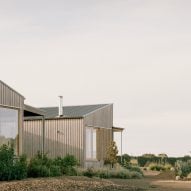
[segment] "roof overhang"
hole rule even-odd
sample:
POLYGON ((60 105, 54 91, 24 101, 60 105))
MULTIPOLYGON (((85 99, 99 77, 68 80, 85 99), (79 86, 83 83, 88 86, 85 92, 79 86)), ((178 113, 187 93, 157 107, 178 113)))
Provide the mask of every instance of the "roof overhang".
POLYGON ((25 104, 24 107, 24 117, 39 116, 44 116, 44 112, 41 110, 31 106, 25 104))
POLYGON ((125 129, 124 128, 118 127, 112 127, 113 132, 121 132, 125 129))

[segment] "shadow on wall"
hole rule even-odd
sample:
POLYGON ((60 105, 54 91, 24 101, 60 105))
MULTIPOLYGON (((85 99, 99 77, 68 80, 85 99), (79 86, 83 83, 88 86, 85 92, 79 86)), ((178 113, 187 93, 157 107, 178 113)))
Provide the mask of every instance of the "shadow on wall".
MULTIPOLYGON (((67 154, 74 155, 82 166, 83 163, 84 153, 82 148, 72 146, 68 144, 64 144, 61 140, 57 140, 53 138, 51 139, 49 139, 45 138, 44 153, 46 153, 48 157, 52 158, 59 157, 57 156, 63 157, 67 155, 67 154)), ((23 154, 26 154, 28 158, 32 158, 38 151, 41 151, 42 153, 43 145, 43 140, 42 136, 29 133, 25 131, 23 134, 23 154)))

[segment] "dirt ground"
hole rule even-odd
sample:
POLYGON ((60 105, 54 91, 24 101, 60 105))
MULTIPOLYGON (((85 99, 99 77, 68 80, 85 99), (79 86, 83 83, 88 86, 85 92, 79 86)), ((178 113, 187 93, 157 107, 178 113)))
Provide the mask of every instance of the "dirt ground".
POLYGON ((174 181, 171 175, 165 174, 159 175, 157 174, 147 175, 142 179, 125 180, 119 179, 112 179, 106 180, 97 178, 77 177, 67 177, 51 178, 29 179, 18 181, 4 182, 0 182, 0 191, 79 191, 83 190, 88 191, 191 191, 191 181, 174 181), (169 180, 167 179, 169 176, 169 180))

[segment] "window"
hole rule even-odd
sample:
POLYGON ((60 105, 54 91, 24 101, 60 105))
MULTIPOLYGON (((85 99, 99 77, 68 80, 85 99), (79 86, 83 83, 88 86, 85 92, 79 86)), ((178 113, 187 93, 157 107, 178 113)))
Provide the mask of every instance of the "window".
POLYGON ((96 129, 90 128, 86 128, 86 159, 94 159, 95 161, 97 153, 96 144, 96 129))
POLYGON ((14 147, 16 154, 17 152, 17 148, 18 130, 18 111, 13 109, 4 108, 0 107, 0 145, 4 144, 11 145, 14 147))

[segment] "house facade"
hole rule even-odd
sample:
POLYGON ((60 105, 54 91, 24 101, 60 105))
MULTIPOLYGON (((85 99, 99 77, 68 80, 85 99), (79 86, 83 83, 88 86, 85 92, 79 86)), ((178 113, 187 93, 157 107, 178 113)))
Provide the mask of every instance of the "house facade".
POLYGON ((80 106, 55 107, 37 108, 24 104, 25 98, 19 93, 0 80, 0 145, 5 144, 11 145, 14 147, 16 155, 26 154, 28 158, 33 157, 39 151, 48 155, 49 157, 54 158, 58 156, 64 157, 68 154, 74 155, 79 161, 82 166, 87 167, 91 166, 98 167, 102 166, 106 157, 106 151, 108 146, 113 139, 113 133, 118 131, 123 132, 122 128, 113 127, 113 104, 84 105, 80 106))
POLYGON ((62 108, 63 112, 63 115, 59 115, 59 107, 41 108, 39 109, 45 112, 45 117, 44 128, 43 125, 43 121, 37 117, 33 117, 25 118, 24 122, 23 135, 23 152, 27 154, 27 156, 31 157, 39 151, 45 152, 48 156, 53 158, 59 156, 63 157, 67 154, 74 155, 79 161, 81 165, 86 167, 91 166, 102 166, 106 157, 106 152, 107 148, 113 139, 113 104, 100 104, 98 105, 70 106, 64 107, 62 108), (42 147, 39 145, 45 145, 42 147))

